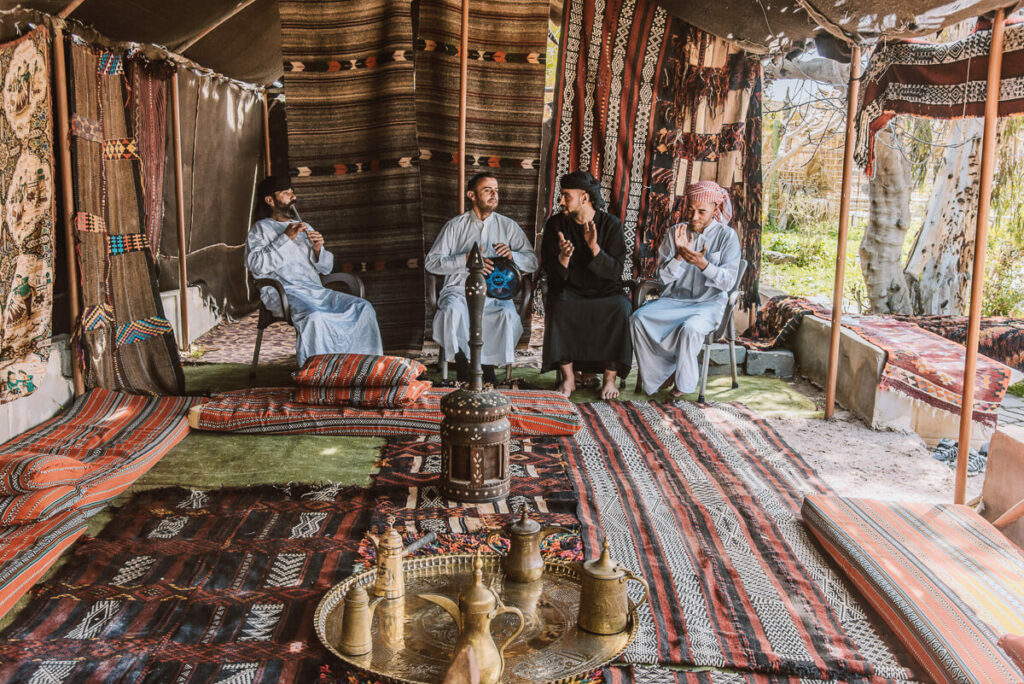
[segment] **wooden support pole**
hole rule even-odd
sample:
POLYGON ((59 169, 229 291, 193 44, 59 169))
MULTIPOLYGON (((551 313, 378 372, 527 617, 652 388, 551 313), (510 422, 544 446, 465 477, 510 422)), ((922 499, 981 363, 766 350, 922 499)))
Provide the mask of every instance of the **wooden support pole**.
MULTIPOLYGON (((76 330, 80 313, 79 290, 79 282, 77 268, 77 253, 73 221, 74 197, 69 129, 69 107, 67 89, 67 78, 65 48, 62 29, 54 26, 54 60, 56 91, 56 125, 58 137, 58 150, 60 161, 63 223, 67 257, 68 292, 71 330, 76 330)), ((73 336, 71 346, 73 386, 75 395, 81 395, 84 391, 84 380, 83 373, 73 336)))
POLYGON ((271 173, 270 139, 269 118, 269 112, 266 91, 261 95, 263 119, 264 148, 265 158, 265 175, 270 177, 271 173))
POLYGON ((465 211, 466 161, 466 132, 468 53, 469 9, 469 0, 462 0, 462 8, 460 44, 460 93, 459 116, 459 142, 458 153, 459 185, 458 190, 460 215, 465 211))
POLYGON ((62 19, 66 18, 78 8, 86 0, 71 0, 68 5, 67 5, 59 12, 57 16, 62 19))
POLYGON ((851 67, 848 88, 848 100, 842 181, 839 214, 839 228, 832 314, 827 374, 824 415, 827 420, 833 416, 835 406, 838 365, 848 232, 850 220, 850 208, 854 167, 855 120, 858 103, 861 67, 861 51, 859 45, 853 44, 851 54, 851 67))
POLYGON ((171 89, 172 103, 171 107, 174 161, 176 207, 179 260, 179 304, 181 331, 182 351, 186 352, 190 349, 189 336, 187 290, 187 247, 185 243, 185 229, 180 117, 179 84, 177 71, 171 79, 171 89))
POLYGON ((975 239, 975 251, 972 272, 968 327, 959 430, 959 437, 954 496, 954 503, 963 504, 965 500, 968 459, 973 422, 974 393, 986 253, 987 234, 996 152, 996 125, 1001 77, 1006 9, 998 9, 993 23, 989 62, 981 160, 980 184, 975 239))
POLYGON ((205 27, 197 34, 193 37, 176 46, 175 51, 182 54, 220 26, 255 2, 255 0, 244 0, 237 4, 235 8, 227 14, 221 17, 205 27))
POLYGON ((1024 517, 1024 498, 1009 509, 992 523, 998 529, 1002 529, 1008 526, 1014 522, 1024 517))

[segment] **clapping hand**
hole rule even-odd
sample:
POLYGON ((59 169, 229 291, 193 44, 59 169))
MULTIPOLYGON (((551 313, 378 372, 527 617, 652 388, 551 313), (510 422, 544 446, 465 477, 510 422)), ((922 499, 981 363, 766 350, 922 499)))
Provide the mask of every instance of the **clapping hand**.
POLYGON ((600 250, 597 240, 597 231, 596 224, 592 221, 588 221, 584 226, 584 240, 594 256, 596 256, 600 250))
POLYGON ((562 232, 558 232, 559 242, 559 260, 563 267, 568 268, 570 257, 572 256, 574 249, 573 243, 565 238, 562 232))

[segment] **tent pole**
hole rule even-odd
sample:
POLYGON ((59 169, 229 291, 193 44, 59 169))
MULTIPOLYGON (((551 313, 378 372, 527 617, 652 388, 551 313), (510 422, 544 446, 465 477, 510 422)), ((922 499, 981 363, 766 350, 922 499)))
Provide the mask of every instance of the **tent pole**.
POLYGON ((459 116, 459 140, 458 157, 459 179, 458 195, 459 199, 459 214, 463 213, 465 209, 466 163, 466 128, 468 53, 469 7, 469 0, 462 0, 462 8, 460 46, 460 93, 459 116))
POLYGON ((861 63, 861 52, 859 44, 852 44, 851 67, 848 88, 848 103, 842 181, 839 214, 839 229, 829 350, 824 415, 827 420, 834 414, 838 368, 838 363, 847 245, 847 237, 850 220, 851 191, 854 169, 855 118, 858 104, 861 63))
POLYGON ((263 119, 263 131, 265 159, 265 168, 266 176, 271 176, 271 170, 270 143, 269 115, 267 99, 267 95, 265 91, 261 96, 263 119))
POLYGON ((236 5, 230 12, 209 24, 193 37, 178 45, 174 50, 180 54, 182 54, 216 29, 221 26, 236 15, 251 5, 256 0, 244 0, 236 5))
POLYGON ((954 504, 964 504, 965 498, 968 458, 973 422, 974 393, 986 253, 987 234, 996 151, 996 124, 1001 77, 1006 10, 1002 8, 997 10, 993 24, 988 72, 979 193, 979 204, 976 223, 975 250, 972 272, 968 327, 959 430, 958 456, 957 460, 954 495, 954 504))
POLYGON ((171 79, 172 107, 171 105, 174 159, 177 230, 179 258, 179 303, 181 330, 182 351, 186 352, 190 349, 188 318, 187 287, 187 267, 186 263, 187 251, 185 243, 185 229, 181 140, 179 89, 179 81, 177 70, 171 79))
POLYGON ((71 0, 68 5, 67 5, 59 12, 57 16, 62 19, 66 18, 78 8, 86 0, 71 0))
MULTIPOLYGON (((73 195, 72 163, 70 150, 67 81, 64 40, 62 28, 54 26, 54 61, 56 88, 56 123, 61 170, 61 182, 64 234, 68 252, 67 258, 68 289, 71 330, 76 330, 80 313, 79 292, 79 283, 77 269, 77 254, 73 222, 73 195)), ((70 347, 72 362, 73 387, 75 395, 81 395, 84 391, 83 371, 75 347, 75 337, 72 336, 70 347)))

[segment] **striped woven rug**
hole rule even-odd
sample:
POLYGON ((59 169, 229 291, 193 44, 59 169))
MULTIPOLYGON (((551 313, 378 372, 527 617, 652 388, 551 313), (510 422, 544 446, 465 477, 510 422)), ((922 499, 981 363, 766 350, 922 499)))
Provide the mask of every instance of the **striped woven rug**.
POLYGON ((711 666, 754 673, 816 679, 903 680, 911 676, 895 645, 882 636, 853 590, 811 542, 798 517, 802 498, 805 493, 827 493, 827 487, 766 423, 741 406, 622 402, 578 405, 585 427, 567 442, 568 471, 580 497, 579 515, 587 558, 594 558, 606 533, 613 558, 650 583, 651 603, 641 607, 639 634, 624 656, 631 663, 711 666))
POLYGON ((291 173, 302 217, 325 236, 326 246, 335 254, 335 270, 357 271, 366 284, 367 298, 375 307, 385 349, 395 351, 421 348, 425 314, 422 260, 424 249, 420 211, 414 92, 412 9, 409 2, 378 0, 356 3, 339 0, 282 0, 278 3, 281 16, 291 173))

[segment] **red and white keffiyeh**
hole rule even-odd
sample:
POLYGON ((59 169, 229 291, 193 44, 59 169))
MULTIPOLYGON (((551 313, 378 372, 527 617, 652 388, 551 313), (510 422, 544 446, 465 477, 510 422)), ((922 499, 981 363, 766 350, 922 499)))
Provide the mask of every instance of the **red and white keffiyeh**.
POLYGON ((686 187, 685 195, 690 202, 696 201, 714 204, 716 208, 713 218, 727 225, 731 220, 733 213, 729 192, 714 181, 706 180, 692 183, 686 187))

